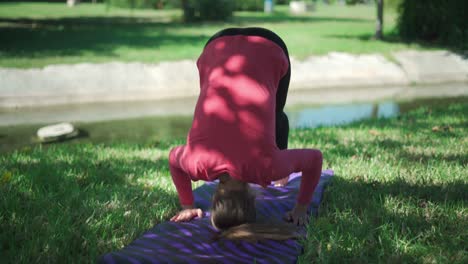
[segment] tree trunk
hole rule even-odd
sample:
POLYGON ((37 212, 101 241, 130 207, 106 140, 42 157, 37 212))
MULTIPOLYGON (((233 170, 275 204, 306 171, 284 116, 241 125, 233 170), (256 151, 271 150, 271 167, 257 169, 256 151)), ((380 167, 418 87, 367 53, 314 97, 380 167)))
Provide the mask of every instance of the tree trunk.
POLYGON ((190 5, 189 0, 181 0, 183 12, 183 16, 184 22, 189 22, 194 19, 193 18, 194 14, 193 13, 194 11, 192 7, 191 9, 191 3, 190 5))
POLYGON ((379 105, 376 103, 372 104, 371 118, 377 118, 378 116, 379 109, 379 105))
POLYGON ((375 38, 381 40, 383 37, 383 14, 384 0, 376 0, 377 4, 377 18, 376 27, 375 38))

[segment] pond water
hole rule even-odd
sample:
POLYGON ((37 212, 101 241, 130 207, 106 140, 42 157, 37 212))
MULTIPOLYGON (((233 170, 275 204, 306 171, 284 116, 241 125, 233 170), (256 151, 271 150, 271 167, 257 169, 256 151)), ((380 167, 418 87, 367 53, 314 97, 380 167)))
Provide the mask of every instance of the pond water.
POLYGON ((363 119, 369 118, 390 117, 397 116, 400 112, 399 104, 395 102, 381 102, 379 103, 360 103, 337 105, 312 106, 295 109, 287 109, 286 111, 290 121, 290 126, 293 128, 311 128, 319 126, 327 126, 344 124, 363 119))
MULTIPOLYGON (((0 110, 0 152, 9 151, 15 149, 38 144, 35 134, 41 126, 53 124, 59 122, 72 122, 80 131, 79 137, 65 142, 70 143, 84 142, 101 143, 114 143, 118 142, 135 144, 158 145, 169 139, 184 139, 191 124, 193 108, 195 104, 195 99, 168 101, 109 104, 95 104, 60 107, 49 107, 32 109, 0 110)), ((316 105, 299 104, 287 106, 285 110, 289 118, 291 128, 313 128, 319 126, 326 126, 341 125, 360 120, 370 118, 393 117, 421 106, 431 107, 450 104, 454 102, 468 103, 468 97, 459 97, 455 98, 423 99, 409 101, 387 101, 363 103, 316 105)))

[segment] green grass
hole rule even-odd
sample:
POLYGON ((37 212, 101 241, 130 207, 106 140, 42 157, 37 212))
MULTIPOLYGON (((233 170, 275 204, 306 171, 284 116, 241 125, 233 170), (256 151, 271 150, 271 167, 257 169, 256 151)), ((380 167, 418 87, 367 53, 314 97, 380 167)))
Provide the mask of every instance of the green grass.
POLYGON ((312 131, 296 131, 292 137, 293 142, 304 142, 295 146, 317 145, 324 153, 326 166, 335 169, 337 176, 333 184, 327 191, 320 217, 309 226, 305 254, 301 257, 302 263, 309 263, 311 259, 326 263, 466 263, 468 259, 466 244, 468 237, 468 211, 466 202, 468 201, 468 155, 467 120, 468 104, 462 103, 438 109, 422 108, 394 119, 371 120, 337 128, 325 128, 312 131))
POLYGON ((356 53, 382 53, 387 56, 394 51, 409 49, 427 49, 425 45, 402 43, 394 33, 396 14, 393 10, 386 11, 385 22, 385 34, 389 37, 384 41, 377 41, 372 38, 375 26, 375 10, 373 6, 355 6, 349 7, 337 5, 319 5, 317 11, 307 15, 294 16, 290 15, 286 6, 277 6, 275 14, 270 15, 259 12, 237 12, 231 22, 224 23, 218 22, 194 24, 185 24, 180 22, 181 10, 130 10, 115 8, 108 9, 104 4, 82 4, 74 8, 68 8, 64 3, 0 3, 0 66, 24 68, 41 67, 52 64, 65 64, 87 62, 99 63, 113 61, 156 63, 170 60, 193 59, 199 55, 206 41, 216 32, 227 27, 237 27, 258 26, 268 28, 276 32, 285 40, 292 56, 301 59, 311 55, 324 54, 333 51, 356 53))
MULTIPOLYGON (((466 116, 468 105, 466 101, 439 107, 422 107, 392 119, 373 119, 342 126, 295 130, 290 134, 290 148, 312 147, 321 149, 324 154, 324 167, 335 169, 336 175, 333 184, 327 189, 319 216, 308 226, 309 232, 304 242, 305 252, 300 258, 300 263, 343 263, 466 263, 468 259, 466 244, 468 232, 467 185, 468 145, 466 116)), ((97 144, 88 143, 58 144, 23 148, 0 155, 0 263, 59 262, 93 262, 98 255, 123 247, 155 224, 166 220, 177 211, 177 196, 170 179, 167 157, 169 149, 184 139, 178 138, 154 146, 119 143, 97 144)))

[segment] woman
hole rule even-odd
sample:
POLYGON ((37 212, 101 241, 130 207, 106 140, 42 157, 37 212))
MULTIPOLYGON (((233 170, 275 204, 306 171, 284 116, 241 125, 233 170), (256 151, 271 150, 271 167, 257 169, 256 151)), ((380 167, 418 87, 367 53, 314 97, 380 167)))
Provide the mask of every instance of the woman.
POLYGON ((314 190, 319 180, 322 166, 322 156, 320 150, 308 149, 287 150, 287 144, 289 128, 287 117, 283 110, 285 105, 291 71, 287 48, 281 38, 271 31, 261 28, 229 28, 216 33, 207 43, 197 62, 200 79, 200 93, 195 110, 193 123, 187 138, 186 145, 174 147, 171 151, 169 157, 171 175, 179 195, 182 209, 171 221, 188 221, 197 216, 202 217, 202 210, 194 207, 191 180, 220 181, 218 188, 213 197, 211 219, 214 227, 223 231, 255 222, 255 198, 249 189, 249 183, 255 183, 265 187, 275 180, 280 184, 286 183, 288 175, 293 172, 302 171, 302 178, 297 203, 291 211, 286 213, 286 219, 297 225, 307 224, 307 210, 314 190))

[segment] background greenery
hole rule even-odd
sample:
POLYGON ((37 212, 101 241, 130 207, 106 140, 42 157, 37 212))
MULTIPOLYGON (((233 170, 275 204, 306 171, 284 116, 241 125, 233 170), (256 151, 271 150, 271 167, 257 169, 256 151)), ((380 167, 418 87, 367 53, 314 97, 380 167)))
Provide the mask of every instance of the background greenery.
POLYGON ((246 11, 236 12, 229 22, 207 22, 186 24, 181 22, 182 13, 181 9, 147 10, 134 10, 111 7, 101 4, 81 4, 74 8, 69 8, 63 3, 0 3, 0 66, 25 68, 40 67, 52 64, 65 64, 85 62, 96 63, 115 61, 156 63, 170 60, 193 59, 197 58, 207 40, 216 32, 226 27, 237 27, 258 26, 268 28, 278 33, 286 42, 291 55, 299 59, 312 55, 319 55, 334 51, 356 53, 380 53, 391 57, 391 52, 408 49, 424 49, 438 47, 417 42, 409 44, 401 40, 395 33, 396 12, 391 10, 386 12, 384 34, 386 38, 383 42, 373 39, 375 27, 375 10, 373 6, 367 5, 345 6, 320 4, 315 12, 302 15, 291 15, 287 6, 276 6, 274 14, 246 11))
MULTIPOLYGON (((243 11, 263 11, 264 5, 264 0, 240 0, 242 1, 237 0, 236 2, 235 0, 236 10, 243 11)), ((290 2, 288 1, 283 1, 283 4, 288 4, 285 2, 290 2)))
POLYGON ((437 42, 455 46, 464 49, 468 49, 468 18, 467 14, 468 6, 468 1, 464 0, 433 0, 429 1, 423 0, 407 0, 402 2, 399 8, 400 14, 397 26, 402 37, 408 40, 420 39, 430 42, 437 42))
POLYGON ((184 14, 184 21, 186 22, 207 21, 226 20, 232 17, 234 11, 236 7, 236 4, 234 0, 219 0, 215 1, 211 0, 186 0, 183 6, 184 14))

